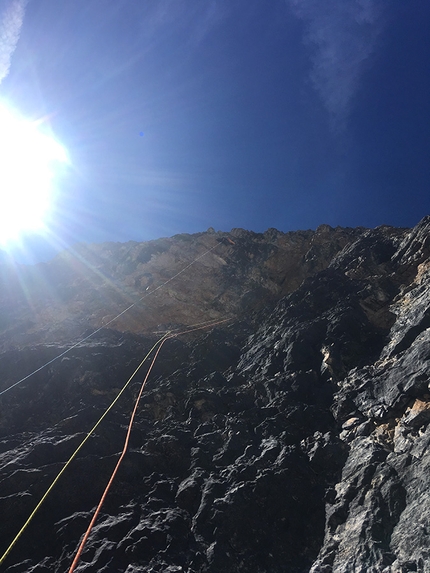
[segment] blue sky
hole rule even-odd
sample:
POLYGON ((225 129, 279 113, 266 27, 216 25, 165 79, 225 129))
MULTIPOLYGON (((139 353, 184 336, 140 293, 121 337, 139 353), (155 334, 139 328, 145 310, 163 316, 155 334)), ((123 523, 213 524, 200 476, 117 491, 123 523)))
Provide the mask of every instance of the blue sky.
MULTIPOLYGON (((57 184, 56 215, 49 224, 60 242, 148 240, 177 233, 241 227, 260 232, 272 226, 284 231, 316 227, 320 224, 373 227, 382 224, 411 226, 430 211, 430 108, 430 4, 425 0, 177 0, 6 0, 7 6, 20 7, 19 35, 9 41, 9 54, 0 48, 0 95, 31 118, 48 116, 51 129, 68 150, 72 166, 57 184)), ((51 252, 43 235, 26 237, 25 247, 41 255, 51 252)))

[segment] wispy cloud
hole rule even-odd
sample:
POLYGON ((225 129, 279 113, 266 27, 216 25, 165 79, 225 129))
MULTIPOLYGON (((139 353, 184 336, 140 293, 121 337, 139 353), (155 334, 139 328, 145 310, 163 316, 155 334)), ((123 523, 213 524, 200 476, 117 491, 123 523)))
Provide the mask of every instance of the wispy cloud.
POLYGON ((9 71, 12 56, 18 42, 27 4, 27 0, 5 0, 3 9, 0 14, 0 84, 7 75, 9 71))
POLYGON ((376 48, 378 38, 384 27, 384 15, 388 0, 287 0, 294 14, 305 22, 305 42, 312 47, 313 68, 310 76, 315 88, 319 93, 331 117, 333 127, 338 130, 344 127, 350 111, 353 98, 357 91, 366 64, 376 48))

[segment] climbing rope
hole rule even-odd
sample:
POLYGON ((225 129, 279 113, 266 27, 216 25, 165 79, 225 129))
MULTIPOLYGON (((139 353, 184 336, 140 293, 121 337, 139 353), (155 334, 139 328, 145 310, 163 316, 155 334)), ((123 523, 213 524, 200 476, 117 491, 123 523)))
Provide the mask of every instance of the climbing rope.
MULTIPOLYGON (((124 385, 116 397, 87 434, 69 458, 63 467, 54 479, 24 524, 9 545, 6 550, 0 558, 0 566, 2 565, 15 545, 29 525, 61 477, 65 472, 85 444, 117 402, 153 351, 158 347, 156 355, 157 357, 161 347, 167 339, 197 330, 210 327, 227 321, 232 319, 223 319, 225 320, 207 323, 200 323, 200 326, 194 325, 188 329, 179 333, 167 332, 157 340, 145 356, 124 385)), ((144 383, 136 402, 135 408, 137 411, 137 405, 144 387, 144 383)), ((149 375, 149 372, 144 379, 145 384, 149 375)), ((152 369, 155 359, 149 368, 152 369)), ((127 435, 127 446, 128 442, 129 431, 127 435)), ((134 412, 132 416, 134 421, 134 412)), ((110 481, 114 481, 112 477, 110 481)))
POLYGON ((67 354, 71 351, 91 338, 115 321, 146 298, 167 285, 187 270, 199 260, 218 247, 220 243, 218 243, 197 257, 182 269, 163 283, 152 290, 147 292, 141 297, 103 325, 65 350, 30 373, 0 392, 0 396, 3 395, 41 371, 67 354))
POLYGON ((95 510, 90 523, 82 539, 68 573, 73 573, 77 565, 100 511, 127 451, 131 432, 134 422, 135 417, 142 394, 153 367, 164 344, 170 339, 184 334, 211 327, 226 321, 230 319, 226 319, 208 325, 196 327, 191 330, 187 330, 179 333, 167 335, 160 343, 155 354, 139 390, 129 422, 124 444, 123 449, 106 487, 95 510))

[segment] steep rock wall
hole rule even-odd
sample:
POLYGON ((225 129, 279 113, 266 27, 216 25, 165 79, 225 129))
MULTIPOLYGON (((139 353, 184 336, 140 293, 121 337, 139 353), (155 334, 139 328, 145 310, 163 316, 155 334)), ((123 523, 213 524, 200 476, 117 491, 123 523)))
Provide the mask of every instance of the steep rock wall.
POLYGON ((234 228, 231 233, 213 232, 190 235, 185 234, 144 243, 107 243, 99 245, 80 245, 59 255, 50 262, 33 266, 0 265, 0 345, 4 348, 44 343, 67 343, 107 324, 110 329, 147 335, 159 326, 189 324, 230 315, 240 318, 260 308, 270 305, 299 286, 303 279, 328 266, 334 255, 362 233, 364 229, 347 229, 322 226, 315 231, 280 232, 272 229, 260 234, 234 228), (110 322, 123 310, 133 303, 135 308, 110 322))
MULTIPOLYGON (((102 325, 102 313, 112 312, 173 275, 213 245, 217 248, 196 264, 190 277, 183 275, 160 291, 137 316, 113 324, 0 398, 0 548, 6 548, 67 458, 156 339, 155 329, 229 315, 235 319, 211 330, 167 341, 143 397, 128 453, 77 569, 90 572, 302 572, 324 573, 430 571, 428 548, 430 525, 428 454, 430 410, 428 308, 430 281, 430 218, 411 229, 330 229, 284 234, 272 230, 260 235, 237 229, 230 234, 209 233, 138 244, 81 247, 78 259, 68 253, 42 269, 3 270, 3 305, 7 305, 0 362, 3 388, 64 350, 64 343, 102 325), (32 277, 34 289, 26 288, 26 299, 13 281, 23 284, 32 277), (48 275, 52 293, 44 290, 48 275), (59 298, 58 284, 66 289, 59 298)), ((5 561, 5 572, 66 571, 120 451, 137 381, 90 439, 5 561)))

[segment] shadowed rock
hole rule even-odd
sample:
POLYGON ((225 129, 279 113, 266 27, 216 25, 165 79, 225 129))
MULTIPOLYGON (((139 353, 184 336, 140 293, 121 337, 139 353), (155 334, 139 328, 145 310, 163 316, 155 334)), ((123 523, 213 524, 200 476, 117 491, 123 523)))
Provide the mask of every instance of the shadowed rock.
MULTIPOLYGON (((82 246, 45 264, 24 268, 2 264, 0 385, 3 389, 49 361, 95 329, 100 331, 0 398, 0 550, 4 551, 72 452, 115 396, 160 334, 168 329, 229 316, 230 322, 166 342, 142 397, 127 454, 84 551, 77 572, 286 573, 380 573, 429 572, 430 511, 429 496, 430 397, 429 382, 430 219, 426 218, 413 230, 382 227, 373 230, 320 227, 315 231, 284 233, 271 229, 261 234, 235 229, 229 234, 213 231, 141 243, 82 246), (135 302, 129 312, 110 322, 116 314, 135 302), (168 280, 196 259, 195 263, 172 281, 168 280)), ((66 571, 121 451, 128 421, 143 371, 79 453, 7 558, 3 567, 6 572, 66 571)))

